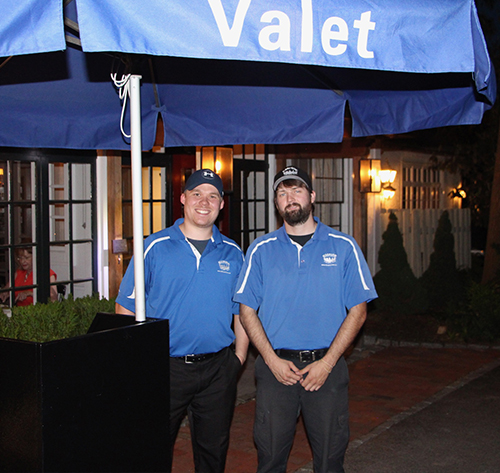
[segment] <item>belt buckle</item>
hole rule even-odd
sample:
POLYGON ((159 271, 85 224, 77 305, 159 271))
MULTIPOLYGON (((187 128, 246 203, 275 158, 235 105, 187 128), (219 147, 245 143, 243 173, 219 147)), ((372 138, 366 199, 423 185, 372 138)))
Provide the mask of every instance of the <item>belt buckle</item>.
POLYGON ((315 361, 315 355, 314 351, 308 350, 304 350, 299 352, 299 361, 303 363, 313 361, 315 361), (305 358, 303 358, 303 355, 305 355, 305 358))
POLYGON ((186 355, 184 358, 184 362, 187 364, 193 364, 194 362, 194 361, 191 357, 195 356, 191 354, 190 355, 186 355))

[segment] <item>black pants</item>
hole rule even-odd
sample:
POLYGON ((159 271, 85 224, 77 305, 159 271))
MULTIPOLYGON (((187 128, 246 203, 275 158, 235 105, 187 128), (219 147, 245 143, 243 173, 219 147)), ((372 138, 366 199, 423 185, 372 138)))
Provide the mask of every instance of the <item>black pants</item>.
MULTIPOLYGON (((347 364, 342 356, 319 391, 308 392, 298 383, 292 386, 286 386, 278 382, 260 356, 256 360, 255 367, 257 385, 256 410, 254 428, 254 437, 258 452, 258 473, 285 473, 289 454, 293 443, 298 415, 302 413, 307 434, 313 453, 315 473, 344 473, 343 461, 349 438, 348 411, 348 386, 349 378, 347 364)), ((296 360, 292 360, 300 370, 309 363, 301 363, 296 360)))
POLYGON ((175 442, 181 423, 187 412, 189 419, 195 467, 196 473, 223 473, 224 471, 229 441, 229 433, 236 400, 237 375, 241 367, 241 363, 231 348, 226 348, 214 357, 204 361, 188 364, 179 359, 171 358, 170 367, 170 434, 172 455, 175 442))

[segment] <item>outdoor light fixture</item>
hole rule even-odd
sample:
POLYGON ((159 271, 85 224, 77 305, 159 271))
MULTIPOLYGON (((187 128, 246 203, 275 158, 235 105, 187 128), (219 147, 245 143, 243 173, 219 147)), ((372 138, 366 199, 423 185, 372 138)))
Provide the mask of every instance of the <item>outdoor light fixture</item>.
POLYGON ((381 190, 381 183, 379 174, 380 170, 381 162, 379 159, 361 159, 359 163, 360 189, 360 193, 379 193, 381 190))
POLYGON ((381 183, 382 198, 386 199, 390 199, 394 197, 395 193, 395 189, 392 185, 396 177, 397 171, 392 169, 384 169, 379 171, 379 175, 381 183))
POLYGON ((221 177, 223 184, 224 192, 227 193, 232 191, 233 183, 233 149, 224 147, 201 147, 202 169, 210 169, 216 172, 221 177))
POLYGON ((382 198, 383 198, 387 200, 393 198, 395 194, 395 189, 389 184, 382 187, 382 198))
POLYGON ((384 169, 379 171, 379 175, 380 179, 382 185, 387 184, 391 184, 394 182, 397 172, 396 170, 388 169, 384 169))
POLYGON ((448 195, 452 198, 456 198, 465 199, 467 195, 466 196, 466 191, 461 187, 460 187, 453 189, 448 195))

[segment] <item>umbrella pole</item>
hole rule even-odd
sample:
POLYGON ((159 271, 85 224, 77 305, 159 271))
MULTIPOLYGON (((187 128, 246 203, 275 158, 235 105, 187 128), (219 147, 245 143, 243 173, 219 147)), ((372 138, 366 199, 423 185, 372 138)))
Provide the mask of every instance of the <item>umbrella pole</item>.
POLYGON ((133 224, 134 252, 135 301, 135 317, 137 322, 144 322, 146 319, 145 302, 144 263, 144 246, 142 188, 142 153, 141 130, 140 76, 133 74, 130 78, 130 113, 131 135, 131 154, 132 182, 133 224))

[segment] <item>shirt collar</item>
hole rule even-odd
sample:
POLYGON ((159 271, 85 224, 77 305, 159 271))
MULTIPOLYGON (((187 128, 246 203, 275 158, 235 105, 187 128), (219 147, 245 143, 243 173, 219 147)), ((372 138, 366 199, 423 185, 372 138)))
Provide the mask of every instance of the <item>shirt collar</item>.
MULTIPOLYGON (((171 239, 184 240, 185 236, 179 227, 184 221, 184 218, 177 219, 172 227, 171 239)), ((211 241, 218 245, 222 243, 222 236, 218 228, 213 224, 211 241)))
MULTIPOLYGON (((314 221, 318 224, 311 240, 324 240, 328 238, 328 234, 329 228, 321 222, 320 222, 319 218, 314 216, 314 221)), ((278 231, 278 238, 283 241, 290 242, 290 239, 287 233, 284 224, 278 231)))

